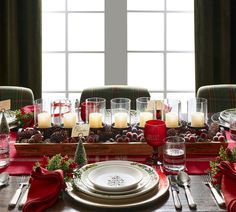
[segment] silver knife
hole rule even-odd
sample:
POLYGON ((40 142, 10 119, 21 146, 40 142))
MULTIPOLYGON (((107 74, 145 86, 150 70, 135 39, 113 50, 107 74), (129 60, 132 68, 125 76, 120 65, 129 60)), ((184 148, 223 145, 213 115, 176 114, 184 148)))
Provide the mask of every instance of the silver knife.
POLYGON ((176 178, 174 177, 176 176, 171 175, 168 177, 170 182, 173 198, 175 207, 177 210, 181 210, 182 208, 182 207, 179 197, 178 192, 179 194, 179 189, 176 178))

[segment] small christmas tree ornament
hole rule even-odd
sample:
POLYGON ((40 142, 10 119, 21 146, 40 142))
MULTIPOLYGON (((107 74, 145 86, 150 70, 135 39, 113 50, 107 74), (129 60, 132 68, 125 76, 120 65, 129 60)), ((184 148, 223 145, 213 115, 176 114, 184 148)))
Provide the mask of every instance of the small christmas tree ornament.
POLYGON ((0 168, 3 168, 9 165, 10 160, 10 156, 9 139, 10 139, 9 132, 10 132, 8 123, 7 122, 5 115, 5 110, 2 110, 2 115, 0 127, 0 150, 1 148, 0 157, 0 168))
POLYGON ((2 110, 2 115, 0 127, 0 133, 3 134, 8 134, 10 131, 9 126, 7 122, 7 120, 5 116, 5 110, 2 110))
POLYGON ((78 165, 80 167, 81 167, 87 164, 87 157, 85 149, 83 143, 82 136, 79 136, 79 139, 76 150, 74 160, 78 165))

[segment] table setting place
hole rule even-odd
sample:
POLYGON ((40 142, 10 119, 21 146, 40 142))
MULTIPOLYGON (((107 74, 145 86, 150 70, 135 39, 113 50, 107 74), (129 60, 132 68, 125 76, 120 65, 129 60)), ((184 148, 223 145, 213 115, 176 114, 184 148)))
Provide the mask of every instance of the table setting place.
MULTIPOLYGON (((234 125, 236 129, 236 110, 232 109, 226 110, 220 113, 218 119, 214 120, 214 113, 209 123, 207 111, 207 100, 202 98, 195 98, 188 101, 187 121, 181 117, 181 104, 179 100, 163 100, 153 101, 146 97, 137 98, 137 106, 136 111, 130 109, 130 100, 126 98, 111 99, 111 109, 106 110, 104 98, 89 98, 79 114, 83 122, 78 122, 70 110, 72 106, 69 100, 55 101, 46 108, 52 109, 51 115, 42 108, 45 102, 41 100, 36 100, 34 106, 27 106, 22 110, 26 115, 28 110, 31 115, 27 122, 27 126, 19 129, 15 134, 16 143, 23 145, 27 144, 31 148, 37 143, 35 152, 43 150, 36 149, 43 144, 50 144, 52 149, 61 143, 66 147, 74 142, 76 148, 72 150, 74 155, 66 155, 70 149, 53 155, 47 155, 48 149, 44 149, 43 158, 37 158, 29 173, 13 176, 11 167, 14 161, 10 160, 10 148, 18 146, 8 145, 12 135, 9 126, 9 122, 3 109, 0 126, 1 151, 0 164, 0 190, 1 194, 10 187, 12 196, 8 201, 8 210, 21 210, 25 212, 38 212, 57 207, 59 201, 72 201, 76 206, 88 208, 92 210, 116 210, 133 209, 137 211, 159 209, 166 210, 166 204, 172 204, 168 211, 205 211, 201 201, 206 201, 206 211, 224 211, 236 212, 236 148, 228 148, 227 137, 225 132, 219 119, 229 123, 231 139, 234 140, 234 125), (147 155, 130 154, 140 160, 129 160, 129 157, 116 157, 122 153, 118 153, 110 160, 106 154, 102 160, 91 161, 87 157, 89 153, 86 144, 104 144, 101 139, 109 140, 104 143, 125 144, 124 152, 137 151, 136 143, 147 145, 150 149, 147 155), (216 144, 213 157, 208 157, 208 166, 203 166, 199 163, 201 159, 201 154, 197 155, 198 160, 192 159, 192 165, 188 166, 191 153, 198 151, 211 151, 207 144, 216 144), (11 187, 11 180, 18 179, 15 187, 11 187), (96 138, 92 142, 90 138, 96 138), (195 145, 193 151, 191 145, 195 145), (235 111, 235 120, 233 117, 235 111)), ((104 145, 101 149, 105 149, 104 145)))

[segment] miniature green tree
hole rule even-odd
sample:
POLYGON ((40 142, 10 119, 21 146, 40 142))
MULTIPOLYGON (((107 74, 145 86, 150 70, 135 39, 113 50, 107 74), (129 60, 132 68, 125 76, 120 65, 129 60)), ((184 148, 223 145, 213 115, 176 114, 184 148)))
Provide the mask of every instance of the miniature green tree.
POLYGON ((0 127, 0 133, 3 134, 8 134, 10 132, 8 122, 7 124, 7 120, 5 116, 5 112, 6 111, 2 110, 2 115, 0 127))
POLYGON ((76 150, 74 160, 78 165, 80 167, 81 167, 87 164, 87 157, 85 149, 83 144, 82 137, 79 137, 79 139, 76 150))

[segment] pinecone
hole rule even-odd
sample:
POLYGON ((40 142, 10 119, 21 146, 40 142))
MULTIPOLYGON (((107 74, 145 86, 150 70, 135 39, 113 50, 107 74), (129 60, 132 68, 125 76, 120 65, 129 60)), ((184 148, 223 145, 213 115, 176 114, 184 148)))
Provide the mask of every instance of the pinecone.
POLYGON ((42 130, 43 135, 45 139, 52 137, 51 136, 54 132, 62 130, 63 129, 59 126, 53 126, 49 128, 47 128, 42 130))
POLYGON ((57 131, 53 133, 52 134, 50 137, 51 142, 56 143, 66 142, 64 141, 67 139, 67 135, 66 131, 62 130, 58 131, 57 131))
POLYGON ((177 134, 176 130, 172 128, 171 128, 167 130, 167 136, 176 136, 177 134))
POLYGON ((31 136, 31 138, 27 141, 30 143, 41 143, 43 141, 43 137, 41 133, 39 132, 31 136))
POLYGON ((17 136, 17 140, 19 140, 19 141, 23 139, 30 139, 31 137, 32 136, 37 133, 38 133, 38 131, 32 128, 27 128, 23 130, 19 132, 18 132, 17 136))

